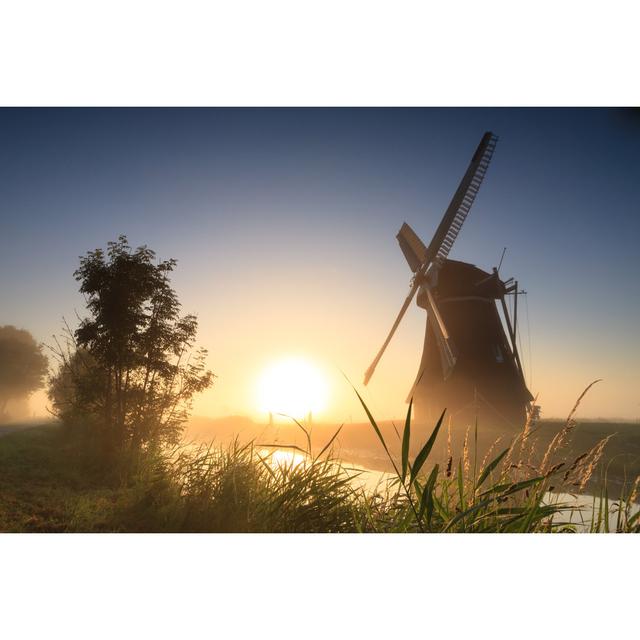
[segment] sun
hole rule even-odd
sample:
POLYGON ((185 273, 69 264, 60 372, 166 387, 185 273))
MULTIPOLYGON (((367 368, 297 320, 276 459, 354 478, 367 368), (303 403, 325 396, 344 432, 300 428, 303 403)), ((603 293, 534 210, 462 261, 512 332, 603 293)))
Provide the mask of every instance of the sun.
POLYGON ((328 398, 329 388, 326 378, 318 367, 308 360, 300 357, 288 357, 277 361, 269 365, 262 373, 258 381, 257 390, 259 410, 266 413, 277 414, 284 414, 299 419, 322 411, 326 406, 328 398))

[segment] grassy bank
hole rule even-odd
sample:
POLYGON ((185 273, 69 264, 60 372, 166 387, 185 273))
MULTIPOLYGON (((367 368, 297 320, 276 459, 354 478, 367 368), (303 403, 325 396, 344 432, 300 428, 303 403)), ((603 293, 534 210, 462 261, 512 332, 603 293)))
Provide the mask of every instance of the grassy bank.
POLYGON ((17 430, 0 438, 0 530, 5 532, 206 531, 350 531, 355 529, 355 496, 340 468, 327 460, 310 465, 265 466, 266 458, 250 445, 233 444, 224 448, 179 449, 167 457, 147 456, 134 473, 126 476, 100 469, 68 440, 60 425, 17 430))
MULTIPOLYGON (((452 452, 444 464, 435 461, 433 449, 444 428, 441 421, 425 441, 413 442, 410 419, 399 432, 400 454, 394 455, 372 415, 370 427, 394 472, 374 491, 362 489, 360 473, 331 456, 336 440, 329 439, 318 451, 302 425, 296 425, 308 445, 291 456, 277 456, 275 450, 236 441, 224 446, 181 447, 161 455, 146 455, 131 473, 119 473, 113 468, 102 468, 56 424, 20 430, 0 437, 0 530, 7 532, 501 532, 539 532, 574 531, 577 518, 569 506, 548 502, 548 490, 578 491, 598 476, 606 443, 601 440, 585 452, 575 456, 568 446, 571 423, 557 430, 545 459, 533 465, 528 443, 535 440, 532 428, 508 447, 478 457, 475 432, 468 437, 455 457, 452 452)), ((638 479, 612 491, 601 481, 592 521, 586 527, 593 531, 639 531, 640 521, 631 504, 638 496, 638 479)))
POLYGON ((132 473, 124 475, 100 468, 69 441, 60 425, 17 430, 0 438, 0 531, 5 532, 253 532, 332 532, 357 530, 357 498, 340 466, 326 459, 303 465, 289 464, 269 466, 267 458, 251 445, 234 444, 224 448, 181 448, 162 456, 146 456, 132 473))
POLYGON ((122 489, 109 482, 86 462, 65 439, 58 424, 14 430, 0 438, 0 530, 4 532, 57 532, 80 531, 90 532, 111 530, 114 507, 122 496, 122 489))
MULTIPOLYGON (((561 453, 564 458, 575 457, 597 445, 602 440, 609 437, 603 460, 607 468, 607 478, 610 488, 617 490, 626 482, 640 474, 640 424, 629 422, 611 422, 580 420, 573 428, 570 440, 561 453)), ((228 444, 237 437, 246 442, 293 444, 304 449, 306 445, 306 436, 291 420, 272 426, 256 423, 241 417, 215 419, 196 417, 189 422, 186 439, 202 443, 228 444)), ((335 454, 344 461, 378 471, 393 472, 393 468, 369 422, 345 423, 335 443, 335 454)), ((430 456, 431 461, 446 465, 450 447, 458 452, 463 448, 465 431, 454 429, 449 433, 447 418, 438 436, 430 456)), ((491 447, 506 447, 516 434, 512 431, 495 428, 490 425, 479 424, 477 448, 482 458, 491 447)), ((540 460, 556 434, 563 429, 566 420, 539 420, 530 442, 535 444, 535 455, 540 460)), ((403 421, 378 421, 378 426, 394 458, 400 459, 403 421)), ((316 454, 335 432, 336 425, 316 422, 309 427, 316 454)), ((432 431, 433 424, 412 423, 411 456, 415 456, 432 431)), ((587 492, 597 492, 602 478, 597 474, 588 481, 587 492)))

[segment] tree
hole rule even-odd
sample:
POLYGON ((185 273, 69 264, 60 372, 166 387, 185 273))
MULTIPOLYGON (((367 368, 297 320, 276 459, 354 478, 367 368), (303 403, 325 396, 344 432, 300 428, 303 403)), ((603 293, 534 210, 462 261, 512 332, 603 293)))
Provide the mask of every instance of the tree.
POLYGON ((138 451, 145 447, 178 441, 189 412, 193 396, 212 385, 214 376, 205 366, 206 350, 194 348, 198 320, 191 314, 180 316, 180 304, 168 278, 176 265, 175 259, 155 262, 155 253, 144 245, 132 251, 125 236, 120 236, 117 241, 108 243, 106 254, 100 249, 87 253, 74 275, 87 302, 89 317, 83 319, 75 332, 70 332, 75 352, 57 348, 62 367, 51 385, 51 395, 54 406, 62 417, 91 415, 100 425, 100 432, 108 449, 138 451))
POLYGON ((50 380, 48 395, 52 405, 52 412, 74 435, 91 437, 95 440, 106 440, 106 428, 102 420, 103 414, 103 393, 106 386, 106 373, 87 350, 82 348, 75 348, 75 341, 71 332, 67 331, 64 349, 56 337, 57 348, 52 350, 59 358, 61 365, 57 373, 50 380))
POLYGON ((47 370, 47 359, 40 346, 29 332, 10 325, 0 327, 0 421, 7 418, 7 405, 9 401, 24 401, 35 391, 43 386, 47 370))

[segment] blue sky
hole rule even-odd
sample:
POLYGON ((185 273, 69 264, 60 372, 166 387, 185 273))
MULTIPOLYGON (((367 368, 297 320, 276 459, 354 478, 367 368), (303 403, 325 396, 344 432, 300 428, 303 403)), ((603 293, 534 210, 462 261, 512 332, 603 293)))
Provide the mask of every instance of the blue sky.
MULTIPOLYGON (((405 220, 428 242, 484 130, 492 130, 500 137, 492 167, 450 256, 489 269, 497 264, 504 246, 508 247, 501 274, 516 277, 527 291, 528 329, 524 305, 520 330, 532 392, 539 392, 544 415, 563 415, 584 386, 594 378, 605 378, 584 405, 585 415, 640 417, 640 341, 636 332, 640 318, 640 218, 636 192, 640 183, 640 116, 630 111, 597 109, 0 109, 0 289, 3 299, 0 323, 26 327, 41 341, 59 330, 62 316, 72 319, 83 307, 72 275, 80 255, 125 232, 133 245, 146 243, 161 256, 179 260, 174 282, 186 310, 199 313, 202 341, 211 351, 211 365, 221 379, 196 409, 215 415, 252 412, 250 383, 259 367, 282 352, 299 352, 359 382, 406 294, 410 275, 393 236, 405 220)), ((400 415, 419 360, 424 328, 424 311, 413 308, 382 362, 368 391, 382 417, 400 415)), ((354 410, 340 390, 329 416, 338 420, 354 410)))

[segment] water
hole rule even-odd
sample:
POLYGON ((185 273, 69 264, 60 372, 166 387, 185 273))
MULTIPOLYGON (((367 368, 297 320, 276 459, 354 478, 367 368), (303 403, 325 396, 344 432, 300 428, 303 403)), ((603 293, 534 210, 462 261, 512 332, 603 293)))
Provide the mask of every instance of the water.
MULTIPOLYGON (((574 525, 578 532, 588 532, 593 518, 597 519, 600 506, 599 498, 586 494, 547 493, 544 500, 544 504, 556 504, 571 507, 554 518, 554 523, 565 523, 574 525)), ((619 507, 617 501, 609 500, 608 505, 608 516, 609 530, 615 533, 619 516, 619 507)), ((635 503, 630 506, 629 518, 640 511, 640 505, 635 503)))
MULTIPOLYGON (((553 523, 572 525, 577 532, 589 532, 593 516, 597 518, 600 505, 599 499, 589 494, 576 494, 548 492, 543 499, 543 504, 554 504, 560 506, 569 507, 553 518, 553 523)), ((363 465, 343 461, 343 468, 351 475, 354 487, 362 489, 370 494, 377 492, 384 493, 391 482, 397 477, 393 474, 388 472, 370 469, 363 465)), ((307 455, 296 450, 284 449, 266 449, 262 452, 274 465, 283 464, 299 465, 307 459, 307 455)), ((609 500, 608 507, 609 530, 615 533, 618 520, 618 501, 609 500)), ((640 504, 632 504, 629 511, 629 517, 640 511, 640 504)))

